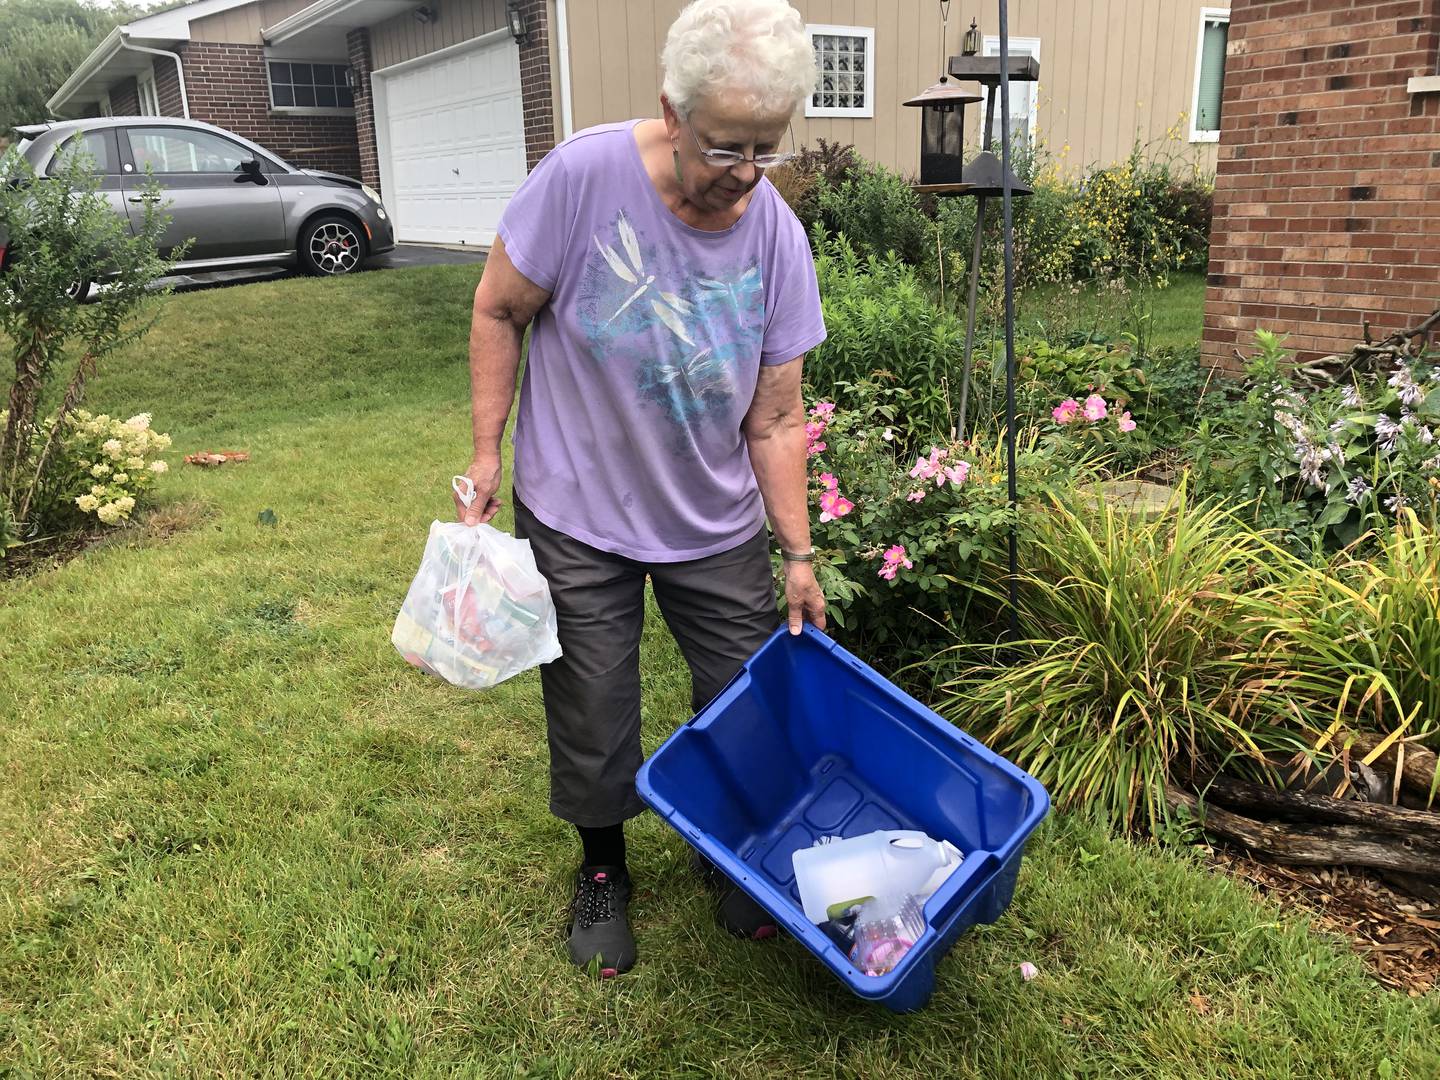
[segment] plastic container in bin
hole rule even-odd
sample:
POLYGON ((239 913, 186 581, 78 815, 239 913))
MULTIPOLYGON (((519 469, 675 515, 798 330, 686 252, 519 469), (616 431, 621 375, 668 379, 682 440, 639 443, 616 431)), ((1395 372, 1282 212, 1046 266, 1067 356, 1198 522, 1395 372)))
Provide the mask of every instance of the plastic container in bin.
POLYGON ((924 1006, 933 989, 935 964, 967 928, 996 920, 1012 899, 1025 841, 1048 812, 1049 797, 1039 782, 935 714, 809 625, 798 637, 780 629, 706 708, 672 735, 642 766, 636 780, 642 799, 770 913, 856 994, 900 1013, 924 1006), (800 905, 791 854, 826 835, 857 836, 878 830, 913 829, 956 844, 965 860, 924 905, 925 933, 889 974, 868 977, 851 963, 844 948, 807 919, 800 905))

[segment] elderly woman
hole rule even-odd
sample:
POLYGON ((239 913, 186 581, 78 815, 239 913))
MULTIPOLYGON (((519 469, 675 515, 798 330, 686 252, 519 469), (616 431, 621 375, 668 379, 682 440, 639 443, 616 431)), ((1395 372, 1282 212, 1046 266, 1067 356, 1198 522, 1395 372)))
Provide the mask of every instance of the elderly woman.
MULTIPOLYGON (((638 955, 626 914, 630 889, 622 824, 643 810, 633 783, 642 758, 639 660, 646 578, 691 670, 693 707, 706 704, 779 625, 766 520, 782 554, 791 633, 807 619, 823 628, 825 603, 810 564, 801 361, 825 336, 813 264, 803 228, 763 172, 791 156, 790 119, 814 85, 815 65, 802 20, 784 0, 695 0, 672 24, 663 53, 663 119, 631 120, 579 132, 544 158, 511 200, 476 294, 470 348, 474 458, 468 472, 479 496, 460 517, 471 524, 488 520, 500 507, 501 440, 512 403, 523 334, 532 330, 514 438, 514 508, 517 534, 528 538, 555 601, 563 658, 541 669, 551 765, 551 811, 577 827, 583 851, 567 935, 571 960, 609 976, 628 970, 638 955)), ((720 890, 719 919, 730 931, 758 938, 774 933, 769 916, 697 859, 697 869, 720 890)))

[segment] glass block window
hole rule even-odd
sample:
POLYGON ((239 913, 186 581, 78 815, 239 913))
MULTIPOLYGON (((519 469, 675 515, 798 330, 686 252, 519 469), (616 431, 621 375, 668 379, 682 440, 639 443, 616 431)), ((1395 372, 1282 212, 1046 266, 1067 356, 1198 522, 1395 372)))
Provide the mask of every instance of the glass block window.
POLYGON ((354 105, 353 91, 347 84, 348 65, 323 62, 269 61, 268 68, 272 106, 278 109, 291 108, 329 108, 351 109, 354 105))
POLYGON ((874 29, 866 27, 812 25, 808 27, 819 71, 817 86, 806 107, 806 117, 874 117, 874 29))

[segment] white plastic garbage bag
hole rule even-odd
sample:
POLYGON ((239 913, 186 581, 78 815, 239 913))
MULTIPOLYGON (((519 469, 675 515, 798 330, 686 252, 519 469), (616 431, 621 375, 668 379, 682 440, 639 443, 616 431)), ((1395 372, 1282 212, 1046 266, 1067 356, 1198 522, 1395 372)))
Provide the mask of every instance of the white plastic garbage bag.
MULTIPOLYGON (((454 685, 470 689, 485 689, 532 667, 560 658, 556 616, 546 580, 539 572, 529 543, 488 526, 436 521, 432 523, 421 564, 394 625, 391 641, 407 662, 454 685)), ((476 495, 468 477, 455 477, 452 485, 467 507, 476 495)))

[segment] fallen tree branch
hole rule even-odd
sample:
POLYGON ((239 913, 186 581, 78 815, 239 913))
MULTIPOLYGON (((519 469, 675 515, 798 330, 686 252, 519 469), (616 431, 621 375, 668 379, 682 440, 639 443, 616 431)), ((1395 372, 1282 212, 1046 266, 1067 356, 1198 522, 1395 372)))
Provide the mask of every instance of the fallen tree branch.
POLYGON ((1440 813, 1418 810, 1359 800, 1345 800, 1307 793, 1281 791, 1218 775, 1203 787, 1203 795, 1207 801, 1267 818, 1323 824, 1350 824, 1403 837, 1413 837, 1440 842, 1440 813))
POLYGON ((1370 370, 1381 357, 1387 357, 1396 362, 1413 360, 1423 356, 1426 338, 1440 326, 1440 308, 1438 308, 1415 327, 1391 333, 1379 342, 1372 342, 1369 321, 1361 321, 1365 341, 1355 345, 1348 354, 1332 354, 1294 367, 1293 373, 1314 387, 1338 382, 1353 370, 1363 367, 1370 370))
POLYGON ((1319 866, 1350 865, 1397 871, 1427 879, 1440 878, 1440 841, 1403 838, 1371 828, 1354 825, 1283 825, 1257 821, 1201 801, 1197 796, 1167 785, 1166 800, 1171 809, 1186 808, 1208 833, 1236 843, 1261 856, 1286 864, 1319 866))

